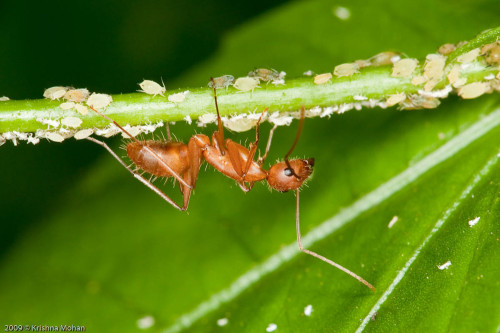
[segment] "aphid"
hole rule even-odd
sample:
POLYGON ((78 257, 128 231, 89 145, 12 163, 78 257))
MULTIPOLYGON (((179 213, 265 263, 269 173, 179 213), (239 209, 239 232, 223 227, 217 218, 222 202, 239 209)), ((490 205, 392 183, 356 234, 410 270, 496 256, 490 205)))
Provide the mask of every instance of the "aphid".
POLYGON ((236 80, 233 86, 237 89, 243 92, 252 91, 258 86, 260 82, 258 78, 248 77, 241 77, 236 80))
POLYGON ((426 82, 428 80, 422 75, 420 76, 416 76, 412 78, 411 83, 416 86, 420 85, 426 82))
POLYGON ((164 83, 163 86, 159 85, 158 83, 151 80, 144 80, 143 82, 139 83, 139 87, 140 86, 142 90, 138 90, 138 92, 143 92, 147 94, 155 96, 158 95, 164 96, 164 94, 166 90, 164 83))
POLYGON ((398 216, 394 216, 391 220, 388 225, 388 228, 392 228, 394 225, 399 219, 399 217, 398 216))
POLYGON ((460 78, 460 65, 454 65, 447 75, 447 77, 449 81, 453 86, 453 87, 457 88, 464 85, 467 81, 467 79, 465 78, 460 78))
POLYGON ((68 89, 71 89, 69 87, 57 86, 53 87, 52 87, 45 90, 43 96, 48 99, 54 100, 62 98, 66 93, 68 89))
POLYGON ((406 58, 398 61, 394 64, 393 69, 392 76, 395 77, 409 77, 413 72, 417 66, 418 64, 418 60, 414 59, 406 58))
POLYGON ((304 309, 304 314, 307 316, 311 316, 312 312, 313 312, 313 308, 312 305, 307 305, 304 309))
POLYGON ((405 93, 401 93, 397 94, 394 94, 389 97, 386 102, 387 106, 390 107, 405 100, 406 98, 406 97, 405 93))
POLYGON ((368 59, 368 60, 372 66, 382 66, 391 65, 395 63, 401 59, 401 54, 396 52, 390 51, 386 51, 377 54, 368 59))
POLYGON ((458 95, 462 97, 464 99, 472 99, 480 96, 489 91, 490 87, 488 83, 478 82, 474 82, 461 87, 458 91, 458 95))
POLYGON ((439 47, 438 52, 441 54, 446 56, 447 55, 451 53, 456 50, 456 46, 454 44, 446 43, 448 44, 443 44, 443 45, 439 47))
POLYGON ((478 223, 480 219, 480 217, 477 217, 473 219, 469 221, 468 220, 468 224, 471 228, 472 227, 478 223))
POLYGON ((83 129, 74 134, 74 138, 77 140, 85 139, 86 138, 93 134, 93 129, 83 129))
POLYGON ((247 148, 229 139, 224 139, 224 130, 218 107, 216 90, 214 82, 214 100, 217 113, 217 120, 218 130, 212 134, 212 141, 207 135, 199 134, 192 136, 187 144, 172 141, 168 127, 167 132, 168 141, 141 141, 135 138, 125 129, 115 121, 93 108, 94 112, 108 120, 133 140, 127 144, 127 154, 137 168, 157 177, 173 177, 179 182, 183 198, 182 205, 178 204, 139 173, 126 165, 104 142, 88 137, 87 139, 100 145, 110 152, 114 158, 140 181, 166 201, 178 210, 185 211, 188 207, 191 193, 196 184, 201 163, 205 161, 226 176, 234 180, 244 192, 249 192, 257 181, 266 181, 270 187, 280 192, 296 191, 296 226, 297 242, 300 250, 325 262, 339 269, 355 278, 374 291, 374 287, 366 281, 354 273, 334 262, 316 253, 303 248, 301 240, 299 217, 299 189, 313 172, 314 159, 288 159, 297 143, 303 128, 305 117, 305 107, 301 108, 301 116, 297 134, 291 148, 285 155, 284 161, 272 165, 269 170, 265 170, 262 166, 269 152, 274 131, 276 126, 271 129, 264 155, 254 161, 259 141, 259 124, 268 109, 264 109, 256 124, 256 139, 247 148))
POLYGON ((481 51, 480 50, 479 48, 476 48, 472 50, 458 57, 457 56, 457 61, 461 63, 465 64, 469 63, 473 61, 479 56, 481 51))
POLYGON ((47 132, 46 134, 46 138, 50 140, 55 142, 59 142, 59 143, 64 141, 64 137, 61 135, 57 133, 53 132, 47 132))
POLYGON ((100 94, 94 93, 88 98, 87 103, 87 105, 95 109, 100 109, 105 107, 109 105, 112 101, 112 96, 105 94, 100 94))
POLYGON ((338 77, 349 76, 351 76, 356 73, 359 73, 359 65, 355 63, 347 63, 336 66, 334 70, 334 74, 338 77))
POLYGON ((439 270, 443 270, 448 269, 451 265, 452 264, 450 260, 448 260, 448 261, 441 265, 439 265, 437 266, 439 270))
POLYGON ((78 103, 85 102, 89 97, 89 92, 87 89, 84 88, 80 89, 71 89, 66 92, 63 98, 69 101, 78 103))
POLYGON ((0 102, 7 101, 11 100, 10 99, 9 97, 5 96, 1 97, 0 98, 0 102))
POLYGON ((252 77, 257 78, 263 82, 267 82, 277 80, 280 78, 280 74, 275 70, 273 69, 259 68, 248 73, 248 77, 252 77))
POLYGON ((175 103, 183 103, 186 98, 186 94, 183 92, 179 93, 177 93, 169 95, 168 98, 169 101, 175 103))
POLYGON ((332 78, 332 74, 330 73, 323 73, 325 74, 320 74, 315 76, 314 79, 314 83, 318 85, 321 85, 331 80, 332 78))
POLYGON ((68 127, 74 128, 78 128, 82 123, 82 119, 75 117, 66 117, 61 120, 61 124, 68 127))
POLYGON ((437 108, 440 104, 440 100, 437 98, 429 96, 424 96, 417 94, 413 94, 406 97, 408 98, 400 103, 401 108, 406 110, 423 109, 421 108, 430 109, 437 108))
POLYGON ((73 102, 65 102, 60 104, 60 108, 64 110, 69 110, 75 107, 75 103, 73 102))
POLYGON ((444 68, 446 60, 445 56, 434 54, 429 54, 426 58, 426 62, 424 66, 424 76, 429 80, 440 80, 444 73, 444 68))
POLYGON ((217 320, 217 325, 221 327, 226 326, 228 323, 228 318, 221 318, 217 320))
POLYGON ((234 76, 230 75, 224 75, 219 77, 213 78, 213 81, 209 81, 208 86, 208 87, 213 88, 215 84, 215 88, 226 88, 233 84, 234 82, 234 76))
POLYGON ((88 113, 88 108, 85 106, 81 104, 77 104, 76 103, 75 108, 80 114, 85 115, 88 113))
POLYGON ((500 66, 500 42, 496 41, 498 42, 491 43, 486 45, 481 48, 481 54, 483 54, 487 63, 490 65, 495 66, 500 66))
POLYGON ((361 59, 359 60, 355 60, 354 63, 357 64, 360 69, 363 68, 368 67, 372 65, 370 61, 369 60, 365 60, 361 59))

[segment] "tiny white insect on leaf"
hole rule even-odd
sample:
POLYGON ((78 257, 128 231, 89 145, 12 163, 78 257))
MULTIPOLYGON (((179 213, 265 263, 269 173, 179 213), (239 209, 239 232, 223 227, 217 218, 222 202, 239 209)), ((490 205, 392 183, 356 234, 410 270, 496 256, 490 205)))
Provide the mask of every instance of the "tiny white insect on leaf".
POLYGON ((241 77, 236 80, 233 86, 237 89, 244 92, 251 91, 252 91, 259 85, 260 81, 259 79, 246 76, 248 77, 241 77))
POLYGON ((358 73, 360 68, 358 64, 354 63, 347 63, 336 66, 334 70, 334 74, 338 77, 348 76, 352 76, 353 74, 358 73))
POLYGON ((61 124, 72 128, 78 128, 82 123, 83 122, 82 119, 75 117, 66 117, 61 120, 61 124))
POLYGON ((1 97, 0 98, 0 102, 4 101, 8 101, 11 99, 9 97, 5 96, 1 97))
POLYGON ((480 219, 480 217, 477 217, 469 221, 468 222, 469 226, 472 227, 478 223, 480 219))
POLYGON ((267 326, 266 331, 267 332, 273 332, 277 329, 277 325, 275 323, 271 323, 267 326))
POLYGON ((154 317, 150 316, 146 316, 137 320, 137 327, 140 329, 146 329, 150 328, 155 324, 155 320, 154 317))
POLYGON ((87 103, 88 105, 96 109, 104 108, 105 107, 109 105, 112 101, 112 96, 105 94, 94 93, 88 98, 87 103))
POLYGON ((224 126, 233 131, 238 132, 244 132, 254 128, 258 120, 256 119, 242 118, 244 117, 240 118, 232 117, 234 118, 226 119, 224 122, 224 126))
POLYGON ((49 132, 46 134, 46 138, 50 140, 55 142, 59 142, 59 143, 64 141, 64 137, 57 133, 53 132, 49 132))
POLYGON ((465 64, 469 63, 473 61, 479 56, 481 52, 479 48, 476 48, 458 57, 457 56, 457 61, 461 63, 465 64))
POLYGON ((417 66, 418 64, 418 60, 414 59, 405 58, 398 61, 394 64, 393 69, 392 76, 395 77, 407 77, 411 75, 417 66))
POLYGON ((186 97, 185 93, 181 92, 181 93, 172 94, 168 96, 168 100, 171 102, 176 103, 183 103, 186 98, 186 97))
POLYGON ((166 90, 165 86, 162 86, 156 82, 151 80, 144 80, 143 82, 139 83, 139 87, 140 86, 142 90, 138 90, 139 92, 143 92, 147 94, 155 96, 158 95, 164 96, 164 94, 166 90))
POLYGON ((443 270, 448 269, 451 265, 452 264, 451 261, 447 260, 449 261, 446 262, 441 265, 439 265, 437 266, 439 270, 443 270))
POLYGON ((73 102, 65 102, 60 104, 60 108, 64 110, 69 110, 75 107, 75 103, 73 102))
POLYGON ((89 96, 89 92, 88 89, 82 88, 80 89, 71 89, 66 92, 64 96, 64 99, 74 102, 79 103, 83 102, 87 100, 89 96))
POLYGON ((54 87, 52 87, 45 90, 43 96, 48 99, 54 100, 62 98, 66 93, 66 92, 69 88, 70 87, 56 86, 54 87))
POLYGON ((314 79, 314 83, 318 85, 321 85, 331 80, 332 78, 332 74, 330 73, 323 73, 325 74, 320 74, 315 76, 314 79))
POLYGON ((213 78, 213 82, 210 80, 208 84, 209 87, 213 89, 214 85, 213 83, 214 82, 215 83, 215 88, 226 88, 233 84, 234 82, 234 76, 230 75, 224 75, 219 77, 213 78))
POLYGON ((387 106, 392 106, 405 100, 406 98, 406 97, 405 93, 400 93, 398 94, 390 95, 386 102, 387 106))
POLYGON ((81 104, 77 104, 76 103, 75 108, 77 111, 78 112, 83 115, 87 115, 88 113, 88 108, 85 106, 81 104))
POLYGON ((226 318, 221 318, 217 320, 217 325, 221 327, 226 326, 228 323, 228 319, 226 318))
POLYGON ((93 134, 93 129, 83 129, 74 134, 74 138, 77 140, 85 139, 86 138, 93 134))
POLYGON ((458 91, 458 95, 462 97, 464 99, 472 99, 478 97, 482 95, 488 91, 490 87, 488 83, 480 82, 474 82, 461 87, 458 91))
POLYGON ((412 78, 411 83, 416 86, 420 85, 426 82, 427 80, 423 75, 421 76, 416 76, 412 78))
POLYGON ((443 45, 439 47, 438 52, 443 55, 447 55, 456 50, 456 46, 453 44, 449 44, 449 43, 447 44, 443 44, 443 45))
POLYGON ((312 312, 313 312, 313 308, 312 305, 308 305, 304 308, 304 312, 305 316, 311 316, 312 312))

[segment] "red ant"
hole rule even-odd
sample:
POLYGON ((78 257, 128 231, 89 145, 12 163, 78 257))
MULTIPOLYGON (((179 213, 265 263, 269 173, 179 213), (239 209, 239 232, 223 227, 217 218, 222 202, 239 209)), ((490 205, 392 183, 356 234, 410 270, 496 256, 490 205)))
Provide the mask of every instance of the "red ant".
POLYGON ((262 165, 268 154, 275 127, 271 130, 264 155, 255 162, 254 158, 259 140, 259 125, 263 115, 267 112, 267 107, 262 113, 256 125, 256 140, 250 144, 249 149, 229 139, 224 140, 223 126, 219 112, 215 83, 211 77, 213 86, 218 125, 218 130, 212 134, 212 144, 208 136, 201 134, 197 134, 190 138, 188 144, 172 141, 167 122, 167 131, 168 141, 139 141, 115 121, 91 107, 93 111, 111 122, 132 139, 127 145, 127 154, 136 166, 146 172, 158 177, 174 177, 180 184, 183 196, 183 206, 179 205, 144 177, 126 165, 111 149, 107 144, 94 138, 86 138, 100 145, 110 152, 121 164, 139 180, 178 210, 185 211, 189 203, 191 192, 195 186, 201 164, 204 160, 226 176, 235 180, 242 190, 246 192, 251 190, 255 182, 266 180, 273 189, 282 192, 296 190, 296 224, 297 242, 300 250, 321 260, 341 270, 355 278, 374 291, 374 287, 364 279, 340 265, 314 252, 303 248, 301 241, 299 218, 299 189, 313 171, 314 159, 297 159, 289 160, 289 156, 295 148, 302 131, 305 119, 305 108, 301 107, 301 117, 297 133, 291 148, 286 154, 283 162, 276 163, 268 170, 263 169, 262 165))

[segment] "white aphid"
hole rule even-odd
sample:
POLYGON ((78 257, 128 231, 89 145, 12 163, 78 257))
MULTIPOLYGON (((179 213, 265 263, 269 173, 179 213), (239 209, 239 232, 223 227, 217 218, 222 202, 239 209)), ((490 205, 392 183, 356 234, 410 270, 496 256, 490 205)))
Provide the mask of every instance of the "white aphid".
POLYGON ((74 128, 78 128, 82 123, 82 119, 75 117, 66 117, 61 120, 61 124, 68 127, 74 128))
POLYGON ((53 132, 47 132, 46 134, 46 138, 52 141, 57 142, 62 142, 64 141, 64 137, 57 133, 53 132))
POLYGON ((458 57, 457 56, 457 61, 461 63, 465 64, 469 63, 473 61, 479 56, 481 52, 479 48, 476 48, 472 50, 458 57))
POLYGON ((164 96, 164 94, 166 91, 166 89, 164 85, 162 86, 156 82, 151 80, 144 80, 143 82, 139 83, 139 87, 140 86, 142 90, 138 90, 139 92, 143 92, 147 94, 155 96, 158 95, 164 96))
POLYGON ((438 52, 443 55, 447 55, 451 53, 456 50, 456 46, 454 44, 446 43, 448 44, 443 44, 443 45, 439 47, 438 52))
POLYGON ((407 77, 411 75, 417 66, 418 64, 418 60, 414 59, 406 58, 398 61, 394 64, 393 69, 392 76, 395 77, 407 77))
POLYGON ((177 93, 169 95, 168 98, 169 101, 175 103, 183 103, 186 98, 186 94, 183 92, 179 93, 177 93))
POLYGON ((32 144, 35 145, 39 143, 40 141, 41 140, 37 137, 35 136, 31 136, 31 135, 27 138, 27 142, 32 144))
POLYGON ((207 113, 202 115, 198 118, 199 126, 204 126, 209 123, 213 123, 217 119, 217 115, 213 113, 207 113))
POLYGON ((112 101, 112 96, 105 94, 94 93, 88 98, 87 103, 90 107, 97 109, 103 108, 109 105, 112 101))
POLYGON ((405 93, 398 93, 400 94, 396 94, 390 95, 386 102, 387 106, 389 107, 401 102, 405 100, 406 98, 406 97, 405 93))
POLYGON ((416 76, 412 78, 411 83, 416 86, 420 85, 426 82, 427 80, 427 78, 422 75, 420 76, 416 76))
POLYGON ((401 55, 398 53, 390 51, 386 51, 377 54, 368 59, 368 60, 372 66, 380 66, 391 65, 397 62, 401 59, 401 55))
POLYGON ((311 316, 312 312, 313 312, 313 308, 312 305, 308 305, 304 308, 304 312, 305 316, 311 316))
POLYGON ((192 120, 190 116, 188 115, 187 114, 184 118, 185 121, 190 125, 192 124, 192 120))
POLYGON ((348 8, 340 6, 338 6, 333 9, 333 11, 334 15, 341 20, 345 20, 344 21, 349 19, 351 15, 350 11, 348 8))
POLYGON ((359 68, 364 68, 368 67, 372 65, 370 61, 369 60, 365 60, 361 59, 360 60, 356 60, 353 62, 359 66, 359 68))
POLYGON ((77 140, 85 139, 86 138, 93 134, 93 129, 83 129, 74 134, 74 138, 77 140))
POLYGON ((256 125, 258 120, 256 119, 251 119, 247 117, 240 117, 236 116, 228 119, 223 119, 224 126, 233 131, 238 132, 242 132, 247 131, 251 129, 256 125))
POLYGON ((465 78, 460 78, 460 66, 455 64, 449 72, 447 76, 447 77, 449 81, 453 86, 453 87, 457 88, 464 85, 467 81, 467 79, 465 78))
POLYGON ((155 318, 149 315, 141 318, 137 320, 137 327, 140 329, 146 329, 151 328, 155 323, 155 318))
POLYGON ((56 86, 54 87, 52 87, 45 90, 43 96, 48 99, 54 100, 62 98, 66 93, 69 88, 70 87, 56 86))
POLYGON ((399 218, 398 216, 394 216, 391 220, 388 225, 388 228, 392 228, 397 221, 398 223, 399 218))
POLYGON ((318 85, 321 85, 331 80, 333 76, 331 73, 323 73, 325 74, 320 74, 315 76, 314 79, 314 83, 318 85))
POLYGON ((228 318, 221 318, 217 320, 217 325, 221 327, 226 326, 228 323, 228 318))
POLYGON ((437 54, 429 54, 426 58, 426 62, 424 66, 424 76, 429 80, 439 80, 443 76, 446 59, 443 55, 437 54))
POLYGON ((264 82, 274 81, 280 79, 280 73, 277 71, 273 69, 261 68, 259 68, 249 72, 247 76, 257 78, 260 80, 264 82))
POLYGON ((488 83, 480 82, 474 82, 461 87, 458 91, 458 95, 462 97, 464 99, 472 99, 480 96, 487 92, 490 88, 489 84, 488 83))
POLYGON ((75 107, 75 103, 73 102, 65 102, 60 104, 60 108, 64 110, 69 110, 75 107))
POLYGON ((293 120, 293 117, 285 114, 280 114, 279 112, 275 112, 270 115, 269 116, 268 121, 276 125, 281 126, 289 126, 293 120))
POLYGON ((368 100, 368 97, 361 95, 354 95, 353 98, 355 101, 363 101, 368 100))
POLYGON ((244 92, 251 91, 252 91, 259 85, 260 81, 258 78, 248 77, 241 77, 236 80, 233 86, 237 89, 244 92))
MULTIPOLYGON (((226 88, 233 84, 234 82, 234 76, 230 75, 224 75, 219 77, 213 78, 213 80, 215 84, 215 88, 226 88)), ((210 80, 208 84, 209 87, 213 89, 214 85, 212 82, 212 80, 210 80)))
POLYGON ((336 66, 334 70, 334 74, 338 77, 348 76, 352 76, 353 74, 358 73, 360 68, 358 64, 354 63, 347 63, 336 66))
POLYGON ((267 332, 273 332, 277 329, 277 325, 275 323, 271 323, 267 326, 266 331, 267 332))
POLYGON ((302 74, 305 76, 310 76, 314 75, 314 72, 311 70, 309 70, 305 72, 302 74))
POLYGON ((77 104, 76 103, 75 108, 80 114, 84 115, 88 114, 88 108, 85 106, 81 104, 77 104))
POLYGON ((8 101, 11 99, 9 97, 5 96, 1 97, 0 98, 0 102, 4 101, 8 101))
POLYGON ((439 81, 437 79, 433 79, 426 82, 423 88, 423 90, 427 92, 432 91, 432 89, 436 86, 439 81))
POLYGON ((64 96, 64 99, 74 102, 79 103, 83 102, 87 100, 89 96, 89 92, 88 89, 82 88, 80 89, 71 89, 66 92, 64 96))
POLYGON ((469 226, 471 227, 475 225, 479 222, 480 218, 481 217, 477 217, 469 221, 468 222, 469 226))
POLYGON ((451 86, 448 85, 443 88, 444 89, 439 90, 429 91, 422 90, 418 90, 418 94, 419 94, 426 97, 443 98, 446 98, 453 89, 452 90, 451 86))
POLYGON ((448 261, 441 265, 436 266, 439 268, 437 269, 443 270, 448 269, 451 265, 452 264, 451 261, 448 260, 448 261))
POLYGON ((95 132, 97 135, 102 136, 106 138, 108 138, 122 132, 116 125, 112 124, 111 124, 106 127, 102 129, 97 129, 95 132))

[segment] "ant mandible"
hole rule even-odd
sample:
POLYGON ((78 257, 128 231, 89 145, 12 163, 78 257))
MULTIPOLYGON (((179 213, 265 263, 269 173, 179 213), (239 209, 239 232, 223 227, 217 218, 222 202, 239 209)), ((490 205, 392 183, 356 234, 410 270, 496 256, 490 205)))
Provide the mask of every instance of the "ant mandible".
POLYGON ((140 141, 133 136, 119 124, 94 108, 89 107, 95 112, 115 125, 132 140, 126 145, 127 155, 137 167, 145 172, 157 177, 173 177, 179 182, 183 196, 183 205, 181 206, 139 173, 126 165, 106 143, 91 137, 87 139, 105 148, 123 166, 136 178, 177 209, 183 212, 187 209, 192 191, 196 184, 201 164, 204 160, 226 176, 235 180, 241 189, 246 192, 251 190, 255 182, 265 180, 274 189, 281 192, 296 190, 296 227, 297 241, 300 251, 315 257, 335 267, 350 275, 374 291, 376 290, 371 284, 356 274, 329 259, 302 247, 299 218, 299 191, 301 186, 312 173, 315 159, 295 159, 289 160, 289 156, 295 148, 302 131, 305 119, 305 109, 302 105, 299 127, 294 141, 291 148, 285 156, 284 161, 273 164, 269 170, 261 168, 269 152, 274 131, 276 126, 271 129, 264 155, 256 161, 254 160, 259 140, 259 125, 263 116, 267 111, 267 107, 262 113, 256 124, 256 140, 247 148, 229 139, 224 139, 223 127, 217 101, 216 84, 211 77, 214 94, 214 98, 217 114, 218 130, 212 133, 212 143, 207 135, 199 134, 192 136, 187 144, 173 141, 167 124, 167 141, 158 141, 154 140, 140 141))

